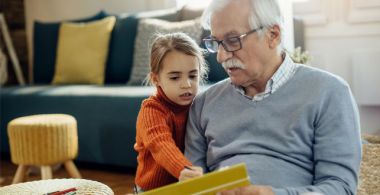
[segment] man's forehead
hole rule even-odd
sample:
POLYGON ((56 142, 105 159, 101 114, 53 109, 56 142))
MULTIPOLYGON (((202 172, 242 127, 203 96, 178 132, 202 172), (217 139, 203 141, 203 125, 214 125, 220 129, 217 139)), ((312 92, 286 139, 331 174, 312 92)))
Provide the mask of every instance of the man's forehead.
POLYGON ((249 23, 248 25, 248 20, 245 22, 241 21, 237 22, 228 22, 225 20, 224 20, 220 23, 216 22, 216 23, 211 22, 211 27, 210 32, 212 37, 221 38, 239 34, 243 33, 249 30, 250 30, 249 23))
POLYGON ((223 8, 219 10, 215 11, 211 17, 210 24, 211 29, 210 29, 212 37, 225 37, 231 34, 240 34, 238 33, 244 32, 250 29, 248 19, 250 15, 250 11, 249 6, 244 7, 243 5, 237 6, 233 3, 229 3, 231 4, 228 4, 223 8))
POLYGON ((210 36, 216 38, 222 38, 231 36, 239 34, 239 31, 232 29, 231 30, 221 31, 216 31, 218 30, 213 31, 211 30, 210 36))

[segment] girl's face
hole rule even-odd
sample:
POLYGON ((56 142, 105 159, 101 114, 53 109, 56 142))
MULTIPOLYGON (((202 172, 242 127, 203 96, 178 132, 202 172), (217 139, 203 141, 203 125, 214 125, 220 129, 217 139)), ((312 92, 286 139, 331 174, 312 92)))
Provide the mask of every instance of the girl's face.
POLYGON ((197 59, 195 56, 187 55, 181 52, 174 50, 166 54, 162 62, 160 70, 158 74, 152 74, 154 84, 161 87, 166 96, 172 101, 180 105, 187 105, 191 104, 193 99, 197 93, 199 85, 199 64, 197 59))

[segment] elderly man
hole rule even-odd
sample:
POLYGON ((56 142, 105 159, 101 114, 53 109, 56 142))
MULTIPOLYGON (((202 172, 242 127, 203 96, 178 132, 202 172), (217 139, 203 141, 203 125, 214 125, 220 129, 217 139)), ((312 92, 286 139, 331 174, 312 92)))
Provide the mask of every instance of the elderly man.
POLYGON ((357 107, 349 87, 345 81, 337 76, 308 66, 294 63, 283 50, 281 44, 283 38, 282 17, 276 0, 214 0, 203 15, 203 26, 211 30, 211 36, 203 40, 209 52, 217 52, 217 59, 223 66, 230 78, 217 83, 196 97, 191 107, 187 127, 185 155, 197 166, 201 166, 206 172, 216 170, 222 167, 242 162, 247 164, 252 186, 230 191, 226 193, 277 194, 301 194, 311 192, 317 192, 328 195, 356 194, 361 153, 360 127, 357 107))

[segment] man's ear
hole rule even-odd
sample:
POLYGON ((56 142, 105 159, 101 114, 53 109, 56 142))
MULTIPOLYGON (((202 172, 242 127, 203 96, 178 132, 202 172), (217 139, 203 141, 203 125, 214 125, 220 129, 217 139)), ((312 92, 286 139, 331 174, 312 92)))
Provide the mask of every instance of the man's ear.
POLYGON ((269 46, 272 49, 276 48, 281 42, 281 30, 279 26, 280 25, 274 25, 274 26, 270 28, 267 30, 267 34, 269 46))
POLYGON ((158 74, 150 72, 152 73, 150 73, 150 77, 152 81, 152 82, 155 86, 159 86, 159 81, 158 74))

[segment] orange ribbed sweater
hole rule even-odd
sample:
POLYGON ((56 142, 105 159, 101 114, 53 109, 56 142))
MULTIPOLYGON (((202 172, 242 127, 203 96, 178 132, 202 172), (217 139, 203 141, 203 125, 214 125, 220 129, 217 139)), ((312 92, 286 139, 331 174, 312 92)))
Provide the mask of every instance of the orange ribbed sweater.
POLYGON ((181 170, 183 170, 184 166, 191 166, 191 162, 183 155, 184 147, 184 138, 189 106, 183 106, 176 104, 168 99, 160 87, 157 87, 157 94, 143 101, 137 120, 136 129, 136 142, 134 147, 138 154, 137 160, 138 164, 135 180, 135 183, 145 191, 166 185, 177 181, 181 170))

